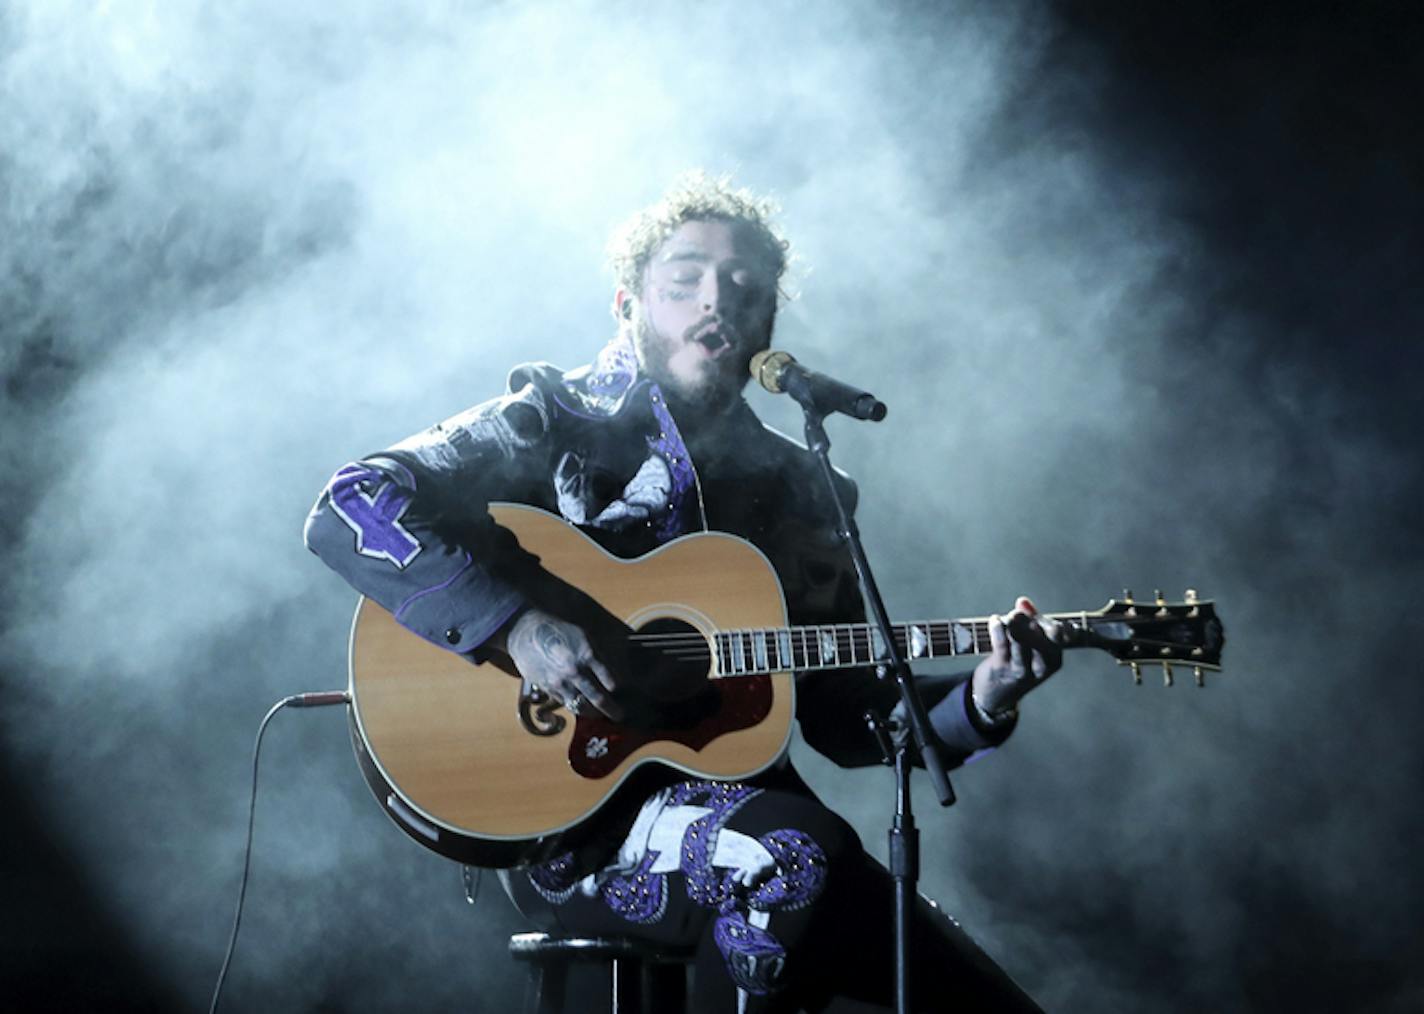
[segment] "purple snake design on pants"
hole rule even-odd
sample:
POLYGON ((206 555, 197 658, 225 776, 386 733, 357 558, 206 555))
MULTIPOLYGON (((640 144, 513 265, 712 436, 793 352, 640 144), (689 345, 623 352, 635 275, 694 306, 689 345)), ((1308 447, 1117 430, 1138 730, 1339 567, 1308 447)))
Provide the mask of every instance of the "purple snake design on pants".
MULTIPOLYGON (((694 806, 709 811, 688 824, 682 836, 678 868, 685 878, 687 895, 695 903, 718 913, 711 931, 733 982, 751 995, 764 995, 776 990, 786 961, 785 946, 765 927, 772 912, 797 910, 814 902, 824 889, 828 865, 823 850, 809 835, 791 828, 778 828, 756 838, 775 863, 775 872, 750 889, 738 882, 738 870, 714 864, 718 838, 736 811, 762 791, 733 783, 687 781, 672 788, 664 801, 665 807, 694 806)), ((667 874, 651 872, 661 853, 648 848, 633 869, 612 866, 594 875, 598 897, 614 912, 633 924, 656 923, 667 909, 667 874)), ((530 869, 527 874, 536 891, 553 905, 568 902, 582 879, 570 853, 530 869)))

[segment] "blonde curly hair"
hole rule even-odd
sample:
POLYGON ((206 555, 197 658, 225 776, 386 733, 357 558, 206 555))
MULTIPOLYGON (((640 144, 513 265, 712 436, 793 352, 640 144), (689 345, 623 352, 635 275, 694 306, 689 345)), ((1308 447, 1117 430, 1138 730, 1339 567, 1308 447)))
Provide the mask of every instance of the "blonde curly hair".
POLYGON ((653 255, 680 226, 689 221, 725 221, 745 226, 744 236, 751 242, 753 256, 764 259, 779 284, 788 264, 790 245, 770 219, 780 210, 775 203, 744 188, 734 188, 729 175, 712 176, 701 169, 680 175, 658 201, 636 213, 614 231, 606 250, 616 283, 641 298, 644 272, 653 255))

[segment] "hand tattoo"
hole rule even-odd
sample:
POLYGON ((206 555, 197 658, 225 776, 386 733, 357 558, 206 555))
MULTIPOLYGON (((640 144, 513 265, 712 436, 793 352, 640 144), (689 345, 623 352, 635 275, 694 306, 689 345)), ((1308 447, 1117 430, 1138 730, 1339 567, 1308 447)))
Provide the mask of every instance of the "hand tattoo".
POLYGON ((551 622, 540 622, 534 630, 532 635, 535 645, 543 654, 545 659, 552 662, 561 657, 567 657, 573 653, 566 638, 560 629, 551 622))

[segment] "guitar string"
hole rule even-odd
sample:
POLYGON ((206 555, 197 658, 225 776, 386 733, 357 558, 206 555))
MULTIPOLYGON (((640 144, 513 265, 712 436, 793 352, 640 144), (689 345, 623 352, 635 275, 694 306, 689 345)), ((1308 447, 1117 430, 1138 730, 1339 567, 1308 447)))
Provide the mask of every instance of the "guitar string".
MULTIPOLYGON (((719 630, 710 636, 721 639, 742 633, 749 641, 760 633, 774 649, 785 635, 791 635, 803 640, 813 634, 818 640, 822 633, 829 631, 837 643, 849 640, 854 646, 880 639, 879 635, 865 627, 847 627, 843 625, 831 628, 808 627, 804 628, 766 628, 719 630)), ((629 635, 629 640, 659 648, 683 648, 704 647, 709 643, 709 635, 683 633, 673 634, 636 634, 629 635)), ((908 630, 898 629, 893 632, 897 645, 907 640, 908 630)), ((970 630, 977 642, 988 635, 987 628, 970 630)))
MULTIPOLYGON (((809 627, 805 628, 761 628, 718 630, 710 635, 697 634, 648 636, 636 634, 629 635, 629 640, 643 643, 660 642, 661 646, 671 647, 706 644, 714 638, 724 641, 732 636, 741 635, 748 643, 760 634, 771 647, 786 640, 785 635, 789 634, 799 640, 812 639, 811 643, 820 643, 822 634, 829 633, 836 642, 853 641, 857 643, 872 640, 881 640, 878 633, 866 629, 826 628, 809 627)), ((1145 637, 1139 634, 1132 639, 1158 643, 1180 643, 1145 637)), ((896 630, 893 634, 896 643, 906 641, 906 631, 896 630)), ((988 637, 986 629, 969 632, 978 635, 977 639, 988 637)), ((936 636, 935 641, 944 640, 936 636)))
MULTIPOLYGON (((754 675, 792 669, 824 669, 845 668, 874 664, 874 659, 859 659, 853 649, 847 658, 832 656, 831 661, 823 661, 813 658, 810 651, 803 651, 800 661, 793 655, 789 662, 784 663, 778 654, 776 664, 759 665, 754 658, 748 658, 746 652, 741 653, 746 666, 744 670, 721 673, 721 677, 744 675, 754 675)), ((711 663, 714 653, 709 650, 684 649, 677 651, 658 651, 663 655, 670 657, 683 664, 698 662, 711 663)), ((1181 656, 1158 658, 1148 656, 1137 660, 1144 664, 1150 664, 1173 661, 1188 662, 1193 660, 1181 656)), ((1152 639, 1140 639, 1139 643, 1145 647, 1180 648, 1180 644, 1152 639)), ((923 656, 918 660, 955 655, 986 654, 989 649, 977 645, 973 652, 955 652, 940 656, 923 656)))
MULTIPOLYGON (((870 636, 873 631, 869 623, 803 625, 786 627, 722 628, 715 630, 711 636, 727 636, 733 634, 754 635, 758 633, 769 636, 787 634, 804 635, 813 634, 818 636, 828 631, 836 635, 846 633, 853 637, 870 636)), ((1086 618, 1088 626, 1122 623, 1131 626, 1168 622, 1173 620, 1191 622, 1202 617, 1166 616, 1096 616, 1084 617, 1082 613, 1048 614, 1052 618, 1080 626, 1086 618)), ((893 632, 900 637, 913 628, 931 630, 959 627, 966 628, 976 634, 988 632, 989 618, 974 618, 963 620, 928 620, 903 622, 892 625, 893 632)), ((663 633, 635 632, 629 635, 630 640, 676 642, 705 641, 708 635, 694 630, 663 633)))
MULTIPOLYGON (((746 628, 728 628, 716 630, 712 636, 724 636, 737 633, 754 634, 759 632, 769 635, 786 633, 818 635, 825 631, 848 632, 853 636, 869 636, 869 624, 850 624, 806 625, 786 627, 746 628)), ((931 630, 947 627, 965 627, 977 634, 987 631, 990 618, 975 618, 963 620, 941 620, 915 621, 893 624, 896 634, 902 636, 909 628, 919 627, 931 630)), ((1130 626, 1164 622, 1174 620, 1191 622, 1202 617, 1141 615, 1133 617, 1111 615, 1087 617, 1090 627, 1095 624, 1124 623, 1130 626)), ((706 640, 705 634, 687 632, 651 633, 636 632, 630 635, 630 640, 647 641, 706 640)), ((1083 617, 1081 613, 1046 614, 1049 618, 1081 625, 1083 617)))
MULTIPOLYGON (((804 634, 794 628, 770 628, 766 630, 744 631, 719 631, 710 637, 701 635, 686 635, 675 638, 631 635, 629 640, 654 650, 674 650, 706 647, 714 637, 721 647, 730 647, 728 638, 741 633, 749 647, 759 633, 767 643, 768 648, 775 650, 785 644, 785 635, 789 633, 799 642, 795 647, 819 646, 821 632, 812 627, 804 634)), ((848 643, 856 646, 880 641, 879 635, 863 630, 841 631, 833 631, 831 639, 838 645, 848 643)), ((1137 635, 1132 639, 1147 644, 1170 644, 1191 643, 1179 640, 1165 640, 1137 635)), ((986 630, 974 630, 969 632, 977 645, 990 640, 986 630)), ((895 631, 893 636, 897 645, 904 645, 908 640, 905 631, 895 631)), ((946 638, 933 635, 932 642, 941 642, 946 638)))
MULTIPOLYGON (((755 648, 745 642, 736 646, 728 642, 717 645, 715 652, 708 638, 699 634, 635 635, 631 638, 641 641, 661 640, 665 643, 649 648, 684 663, 710 661, 715 653, 719 658, 725 649, 729 659, 741 655, 751 671, 764 668, 756 664, 755 648)), ((869 664, 873 658, 863 663, 856 659, 862 645, 869 656, 872 652, 873 642, 870 630, 857 626, 842 626, 832 631, 837 636, 844 630, 848 637, 835 636, 835 652, 830 663, 812 659, 812 651, 820 648, 818 644, 808 645, 802 636, 800 646, 803 665, 818 667, 835 667, 840 664, 840 647, 843 642, 848 642, 849 665, 869 664)), ((1169 648, 1182 647, 1182 642, 1138 637, 1134 641, 1145 647, 1169 648)), ((952 644, 945 656, 985 653, 991 649, 982 645, 976 628, 973 651, 955 651, 952 644)), ((781 646, 774 637, 768 647, 772 649, 779 664, 781 660, 781 646)), ((905 630, 895 630, 897 645, 905 640, 905 630)), ((791 664, 796 665, 796 646, 791 646, 791 664)), ((736 632, 720 631, 713 636, 720 637, 736 632)), ((1128 618, 1140 623, 1151 618, 1128 618)), ((785 633, 797 628, 779 628, 785 633)), ((819 628, 807 628, 819 632, 819 628)))
MULTIPOLYGON (((681 664, 710 664, 715 656, 719 665, 724 658, 734 665, 739 655, 744 669, 718 674, 719 678, 770 673, 785 665, 786 669, 831 669, 872 663, 879 632, 865 623, 717 630, 708 635, 694 630, 655 634, 632 633, 629 639, 681 664), (828 663, 820 653, 821 638, 829 632, 833 647, 828 663), (768 661, 757 664, 756 635, 763 637, 762 658, 774 653, 775 665, 768 661), (789 649, 789 664, 782 661, 782 647, 789 649), (845 644, 849 658, 842 662, 841 647, 845 644), (868 658, 864 663, 857 658, 863 649, 868 658), (796 641, 799 645, 801 658, 798 664, 796 641), (743 635, 745 639, 733 640, 734 635, 743 635)), ((892 636, 898 648, 908 648, 914 628, 923 628, 928 634, 930 654, 922 657, 935 657, 934 646, 938 634, 950 639, 939 658, 991 652, 990 618, 969 618, 962 620, 913 621, 892 625, 892 636), (954 628, 961 628, 971 635, 973 650, 957 650, 954 628)), ((1076 613, 1050 613, 1044 615, 1081 629, 1109 623, 1122 623, 1135 630, 1138 626, 1171 621, 1193 621, 1200 617, 1149 614, 1130 616, 1116 614, 1088 616, 1080 611, 1076 613)), ((1142 647, 1181 648, 1184 642, 1132 637, 1142 647)), ((1164 659, 1144 658, 1147 663, 1164 659)))
MULTIPOLYGON (((676 646, 658 646, 647 649, 669 656, 701 656, 714 654, 706 640, 699 642, 691 642, 676 646)), ((1139 645, 1157 647, 1188 646, 1182 642, 1150 638, 1139 637, 1132 639, 1139 645)), ((818 648, 818 644, 796 646, 803 655, 818 648)), ((868 645, 871 639, 865 638, 851 642, 853 646, 868 645)), ((775 652, 777 647, 772 644, 767 647, 775 652)), ((748 650, 743 646, 742 654, 747 654, 748 650)), ((838 642, 837 647, 839 651, 842 642, 838 642)), ((737 648, 730 649, 736 654, 737 648)), ((962 654, 968 652, 956 652, 962 654)))

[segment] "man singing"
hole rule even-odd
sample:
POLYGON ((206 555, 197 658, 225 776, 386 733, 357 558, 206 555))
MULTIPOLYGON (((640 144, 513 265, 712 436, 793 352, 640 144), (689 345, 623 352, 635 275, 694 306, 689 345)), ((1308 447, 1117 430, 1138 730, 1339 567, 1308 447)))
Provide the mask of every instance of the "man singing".
MULTIPOLYGON (((592 709, 617 721, 648 674, 591 629, 589 619, 538 592, 530 558, 487 514, 490 500, 529 504, 562 515, 620 558, 638 557, 682 534, 707 530, 735 534, 761 548, 780 576, 793 625, 863 622, 858 586, 816 463, 803 447, 761 424, 742 397, 751 356, 770 345, 788 246, 771 224, 768 202, 696 173, 625 224, 611 244, 616 334, 589 365, 566 373, 542 362, 514 369, 505 394, 337 471, 307 520, 306 543, 321 559, 420 637, 476 660, 498 659, 574 714, 592 709)), ((605 810, 565 854, 508 872, 505 884, 519 910, 545 928, 587 934, 620 934, 696 946, 694 1010, 701 1012, 820 1010, 833 995, 888 1005, 892 993, 891 880, 844 821, 821 804, 785 760, 743 782, 703 781, 665 770, 629 806, 605 810)), ((1060 667, 1059 629, 1022 597, 1004 620, 990 621, 994 651, 968 676, 926 678, 921 687, 948 767, 1004 742, 1017 722, 1016 701, 1060 667)), ((913 977, 924 1010, 1037 1010, 1030 1000, 948 920, 926 905, 917 913, 913 977)), ((862 668, 797 676, 796 715, 807 743, 844 767, 878 763, 882 754, 861 718, 868 708, 886 717, 898 703, 897 688, 862 668)), ((842 492, 853 505, 856 487, 842 475, 842 492)))

